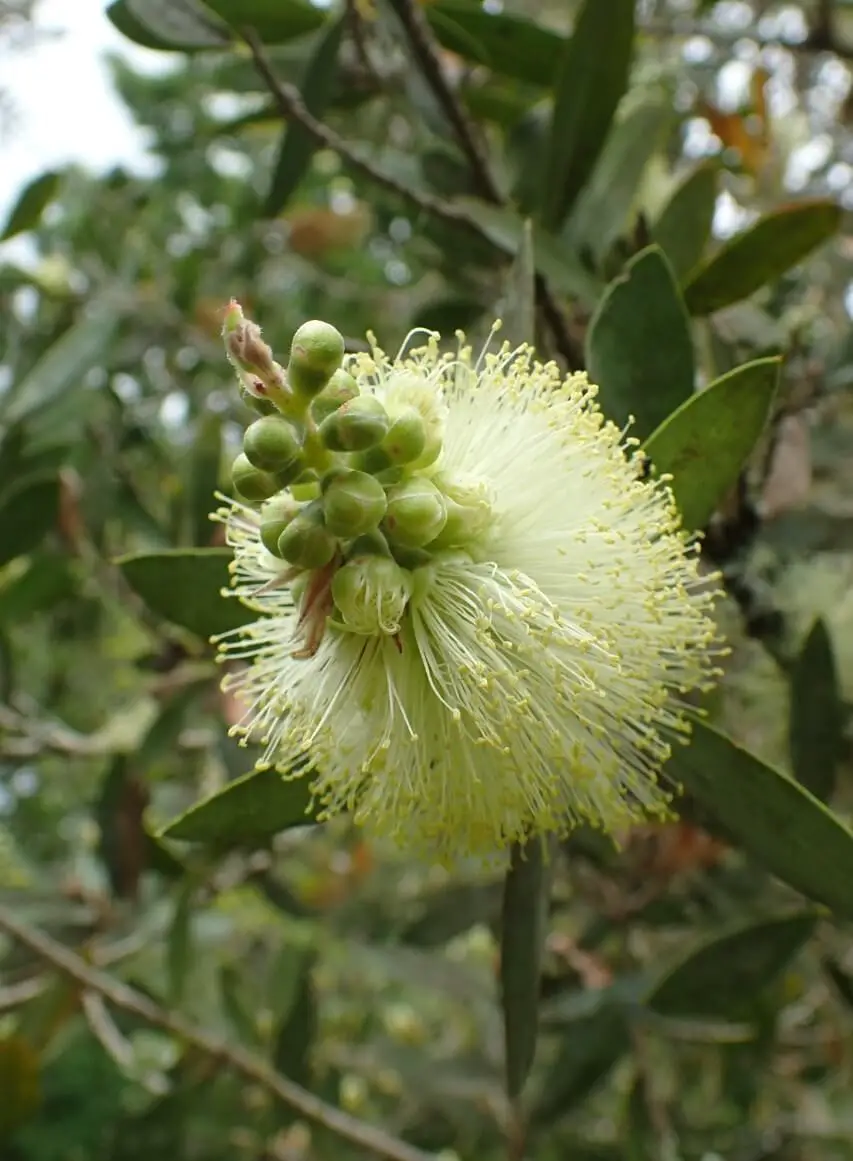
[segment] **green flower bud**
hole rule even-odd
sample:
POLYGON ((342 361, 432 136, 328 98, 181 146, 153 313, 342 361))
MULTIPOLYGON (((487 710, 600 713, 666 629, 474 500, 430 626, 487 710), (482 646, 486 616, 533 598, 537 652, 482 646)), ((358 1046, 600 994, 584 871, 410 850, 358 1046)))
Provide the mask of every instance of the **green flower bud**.
POLYGON ((443 528, 430 547, 435 548, 448 548, 467 544, 483 535, 489 528, 493 516, 492 497, 487 484, 476 478, 447 477, 442 474, 432 478, 444 495, 447 509, 447 519, 443 528))
POLYGON ((372 396, 359 396, 344 404, 320 423, 319 433, 324 445, 330 450, 340 452, 351 452, 366 451, 382 441, 390 425, 387 413, 379 400, 372 396))
POLYGON ((416 476, 391 489, 388 494, 386 515, 383 526, 390 543, 407 548, 420 548, 431 542, 441 532, 446 520, 446 507, 443 495, 430 480, 416 476))
POLYGON ((252 465, 246 456, 242 453, 235 458, 231 473, 233 486, 240 497, 252 504, 259 503, 269 498, 279 491, 280 486, 274 477, 252 465))
POLYGON ((380 483, 368 474, 357 471, 347 471, 332 480, 324 494, 324 507, 326 527, 335 534, 349 539, 360 535, 378 526, 386 510, 385 492, 380 483))
POLYGON ((311 411, 315 422, 319 423, 345 403, 359 395, 359 388, 353 376, 342 368, 335 371, 322 391, 312 402, 311 411))
POLYGON ((302 324, 293 337, 288 368, 288 380, 291 387, 297 394, 311 398, 321 392, 334 372, 339 368, 345 352, 345 343, 342 335, 330 324, 316 319, 302 324))
POLYGON ((391 462, 396 465, 408 464, 418 459, 425 451, 427 438, 426 426, 419 412, 413 407, 408 407, 394 420, 381 446, 391 462))
POLYGON ((363 635, 394 634, 398 632, 411 593, 411 580, 408 574, 388 556, 368 554, 354 558, 337 570, 332 582, 332 596, 344 626, 352 632, 363 635))
POLYGON ((261 510, 261 519, 260 534, 261 540, 268 551, 274 555, 279 556, 278 543, 283 532, 300 512, 300 505, 288 495, 280 494, 273 497, 264 504, 261 510))
POLYGON ((280 416, 269 415, 256 420, 247 429, 244 435, 243 445, 245 455, 254 466, 262 470, 275 473, 287 473, 301 463, 301 448, 295 432, 289 423, 280 416))
POLYGON ((302 569, 311 570, 322 568, 330 562, 334 556, 337 548, 337 540, 323 524, 322 504, 315 500, 293 518, 281 534, 277 546, 277 554, 289 563, 302 569))

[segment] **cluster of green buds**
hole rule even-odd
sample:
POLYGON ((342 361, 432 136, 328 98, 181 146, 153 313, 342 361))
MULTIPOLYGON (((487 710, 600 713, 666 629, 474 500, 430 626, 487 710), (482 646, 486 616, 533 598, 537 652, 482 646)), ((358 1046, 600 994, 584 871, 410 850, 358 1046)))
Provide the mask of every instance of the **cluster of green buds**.
POLYGON ((244 401, 259 415, 244 432, 243 449, 232 465, 232 485, 242 501, 259 510, 261 539, 264 545, 316 605, 316 585, 304 584, 305 575, 322 571, 327 599, 321 616, 339 628, 362 635, 398 633, 407 604, 418 587, 414 572, 432 562, 436 552, 464 547, 487 526, 492 509, 487 494, 478 482, 446 478, 440 470, 441 434, 408 399, 406 386, 423 389, 423 380, 407 383, 414 373, 401 369, 390 402, 363 391, 344 363, 345 340, 333 326, 316 320, 304 323, 294 335, 286 368, 277 363, 256 325, 245 318, 239 305, 232 301, 226 313, 223 333, 228 356, 237 373, 244 401))

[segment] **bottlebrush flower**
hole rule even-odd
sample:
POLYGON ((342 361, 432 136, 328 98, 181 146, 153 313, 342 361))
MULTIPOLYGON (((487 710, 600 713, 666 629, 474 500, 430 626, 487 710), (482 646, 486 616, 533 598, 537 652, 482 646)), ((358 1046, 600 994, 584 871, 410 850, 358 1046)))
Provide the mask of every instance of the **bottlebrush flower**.
MULTIPOLYGON (((312 402, 281 384, 298 369, 299 328, 286 377, 278 366, 270 382, 277 408, 294 426, 308 470, 290 489, 282 523, 282 497, 245 484, 246 456, 241 456, 236 484, 250 502, 230 501, 218 513, 234 551, 232 593, 259 614, 253 624, 218 639, 221 660, 232 663, 224 682, 247 706, 237 733, 265 746, 259 766, 275 765, 287 776, 298 759, 309 756, 314 792, 327 817, 346 810, 374 832, 449 863, 468 854, 494 854, 511 843, 585 822, 612 833, 649 816, 665 814, 669 797, 658 776, 675 740, 690 733, 683 695, 708 686, 715 677, 714 587, 698 573, 697 544, 683 533, 667 482, 644 478, 642 456, 601 413, 585 375, 563 376, 555 364, 539 364, 526 346, 473 356, 460 333, 458 350, 442 354, 437 336, 428 335, 422 346, 390 360, 371 339, 372 352, 348 358, 312 402), (334 505, 333 534, 323 519, 326 499, 334 505), (351 385, 339 405, 341 375, 351 385)), ((264 396, 262 383, 245 384, 263 359, 244 369, 228 347, 249 394, 264 396)), ((269 456, 258 474, 271 479, 269 456)))

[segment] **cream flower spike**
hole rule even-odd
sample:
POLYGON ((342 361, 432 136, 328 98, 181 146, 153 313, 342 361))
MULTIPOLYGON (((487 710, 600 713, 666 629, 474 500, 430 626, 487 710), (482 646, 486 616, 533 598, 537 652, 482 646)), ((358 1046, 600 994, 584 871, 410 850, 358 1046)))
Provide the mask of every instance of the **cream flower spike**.
MULTIPOLYGON (((712 685, 720 650, 710 616, 717 586, 699 573, 697 540, 683 533, 667 481, 644 478, 644 463, 614 425, 604 420, 585 375, 563 376, 555 363, 540 364, 526 346, 473 356, 460 333, 457 351, 444 354, 431 333, 422 345, 390 360, 377 346, 344 362, 358 395, 316 425, 309 410, 289 415, 303 442, 309 473, 291 491, 307 506, 300 517, 316 540, 331 536, 322 518, 323 495, 340 494, 329 549, 302 563, 288 552, 299 536, 281 536, 254 502, 229 501, 218 513, 234 551, 232 594, 259 613, 255 622, 218 640, 221 661, 231 663, 224 683, 247 707, 237 733, 265 746, 259 767, 276 766, 287 776, 307 754, 324 818, 346 811, 375 834, 449 864, 469 855, 494 856, 513 842, 587 823, 615 835, 637 820, 666 814, 670 797, 658 778, 674 742, 690 734, 684 694, 712 685), (393 464, 386 454, 396 416, 413 407, 424 422, 393 464), (350 511, 358 536, 340 536, 341 513, 350 511)), ((310 406, 324 415, 322 392, 310 406)))

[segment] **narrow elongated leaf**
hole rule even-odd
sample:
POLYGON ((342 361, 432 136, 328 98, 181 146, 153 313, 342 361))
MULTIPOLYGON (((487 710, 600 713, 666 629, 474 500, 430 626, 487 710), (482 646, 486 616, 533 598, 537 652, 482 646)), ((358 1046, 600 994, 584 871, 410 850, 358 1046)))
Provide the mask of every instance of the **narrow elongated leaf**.
POLYGON ((588 328, 586 344, 587 365, 591 380, 599 385, 599 400, 606 415, 621 427, 634 416, 634 432, 644 439, 694 392, 694 359, 688 316, 667 261, 658 247, 650 247, 634 257, 627 265, 623 274, 608 287, 588 328))
POLYGON ((274 770, 251 772, 232 782, 223 790, 198 803, 166 826, 161 832, 161 837, 201 843, 219 850, 259 844, 283 830, 312 823, 317 818, 312 802, 310 772, 287 780, 274 770))
POLYGON ((9 214, 6 224, 0 236, 0 241, 4 241, 37 226, 45 209, 55 197, 63 175, 61 171, 51 170, 42 174, 26 185, 9 214))
POLYGON ((233 964, 225 964, 220 968, 219 975, 220 993, 223 1009, 241 1042, 253 1048, 262 1048, 262 1039, 252 1014, 248 1000, 250 990, 243 969, 233 964))
POLYGON ((735 1016, 751 1005, 756 994, 781 973, 813 932, 818 917, 814 909, 749 923, 711 939, 692 949, 654 985, 647 999, 647 1005, 656 1012, 669 1016, 721 1018, 735 1016))
POLYGON ((153 612, 167 620, 203 638, 227 631, 255 619, 256 615, 237 599, 223 596, 221 591, 228 587, 230 576, 228 568, 232 555, 229 549, 186 549, 125 556, 117 562, 127 581, 153 612))
POLYGON ((18 486, 7 490, 0 498, 0 567, 16 557, 30 552, 37 547, 48 532, 56 526, 59 507, 59 478, 52 473, 23 479, 18 486))
POLYGON ((119 32, 134 43, 156 51, 190 52, 222 48, 232 39, 199 0, 116 0, 107 9, 106 15, 119 32))
POLYGON ((618 104, 627 88, 634 36, 634 0, 611 0, 606 5, 597 0, 585 0, 579 12, 572 35, 563 52, 559 77, 555 93, 550 140, 547 153, 540 208, 543 225, 550 230, 558 230, 592 172, 603 147, 618 104))
POLYGON ((644 448, 658 472, 673 474, 672 488, 686 528, 692 530, 704 527, 716 507, 736 481, 743 464, 751 452, 770 414, 776 389, 780 359, 768 358, 748 363, 720 378, 682 404, 647 440, 644 448))
POLYGON ((650 1110, 659 1108, 660 1103, 650 1092, 654 1082, 653 1077, 640 1067, 636 1067, 634 1080, 625 1103, 624 1128, 625 1149, 622 1161, 657 1161, 667 1153, 666 1142, 662 1141, 653 1116, 650 1110))
POLYGON ((691 744, 677 748, 667 767, 667 774, 715 817, 733 840, 765 868, 805 896, 846 918, 853 918, 853 832, 794 779, 768 765, 710 726, 696 721, 691 744))
POLYGON ((813 626, 794 665, 791 675, 789 742, 792 769, 797 780, 822 801, 827 801, 833 794, 838 765, 843 753, 844 714, 831 640, 824 622, 818 619, 813 626))
POLYGON ((609 134, 591 177, 581 193, 567 222, 564 236, 575 247, 586 246, 595 260, 600 263, 627 227, 631 210, 635 205, 645 170, 651 158, 661 147, 674 115, 670 98, 664 93, 655 93, 635 102, 627 113, 616 121, 609 134))
POLYGON ((238 30, 248 26, 254 29, 265 44, 277 44, 284 43, 316 30, 326 21, 322 8, 301 0, 204 0, 204 4, 230 25, 238 30))
POLYGON ((151 766, 169 755, 174 755, 178 739, 185 725, 190 709, 194 707, 200 698, 209 691, 210 686, 207 678, 181 688, 165 703, 138 747, 132 758, 133 768, 143 776, 149 774, 151 766))
POLYGON ((66 397, 70 391, 81 386, 85 375, 98 361, 114 334, 122 308, 121 295, 114 291, 94 303, 88 315, 71 326, 42 356, 26 376, 13 387, 6 397, 2 412, 4 422, 11 425, 23 421, 55 400, 66 397))
POLYGON ((674 191, 651 230, 652 239, 664 250, 679 281, 683 283, 689 274, 698 266, 710 239, 717 197, 719 171, 716 162, 706 162, 694 169, 674 191))
POLYGON ((538 1027, 538 1007, 541 967, 547 928, 550 871, 546 850, 541 842, 533 841, 524 848, 517 844, 513 847, 510 868, 505 879, 501 939, 501 998, 504 1021, 506 1080, 508 1095, 514 1100, 521 1093, 534 1059, 538 1027))
POLYGON ((841 208, 834 202, 821 199, 810 199, 769 213, 729 241, 691 274, 685 287, 685 297, 690 314, 704 316, 737 302, 777 279, 836 233, 841 221, 841 208))
MULTIPOLYGON (((302 125, 294 121, 288 124, 285 128, 264 210, 266 216, 273 216, 282 210, 305 176, 317 147, 314 139, 302 125)), ((322 117, 334 93, 338 72, 338 57, 344 29, 344 17, 329 24, 319 40, 303 79, 301 93, 306 109, 316 117, 322 117)))
MULTIPOLYGON (((553 289, 588 306, 592 306, 598 299, 601 288, 600 282, 584 268, 576 251, 559 238, 536 227, 533 237, 534 258, 536 271, 548 280, 553 289)), ((465 209, 470 217, 497 248, 514 257, 519 252, 525 227, 522 218, 511 209, 493 206, 477 198, 456 198, 456 204, 465 209)))
POLYGON ((535 261, 532 223, 528 220, 524 225, 518 252, 508 274, 504 296, 497 311, 503 323, 501 335, 514 346, 535 341, 535 261))
POLYGON ((468 0, 437 0, 424 6, 425 14, 438 40, 447 49, 495 72, 537 86, 549 87, 555 81, 566 42, 564 38, 533 21, 517 15, 501 12, 487 12, 483 7, 468 0))
MULTIPOLYGON (((58 552, 43 552, 33 556, 25 571, 0 588, 0 623, 21 623, 66 599, 76 591, 81 581, 81 571, 78 565, 58 552)), ((0 522, 0 535, 2 535, 2 526, 0 522)))
POLYGON ((318 1013, 316 992, 313 983, 314 953, 309 949, 295 947, 288 943, 277 958, 275 966, 276 988, 270 999, 270 1006, 278 1017, 273 1039, 273 1062, 278 1072, 303 1086, 310 1081, 310 1056, 318 1026, 318 1013))
POLYGON ((566 1011, 558 1021, 556 1012, 549 1025, 560 1028, 561 1037, 559 1050, 533 1103, 533 1123, 546 1124, 568 1113, 585 1099, 630 1048, 632 1015, 640 1001, 646 984, 640 978, 625 978, 598 992, 584 992, 574 997, 573 1012, 566 1011))
POLYGON ((195 888, 195 880, 190 876, 178 892, 174 910, 166 941, 168 987, 169 1001, 172 1006, 180 1006, 185 996, 193 959, 192 904, 195 888))

